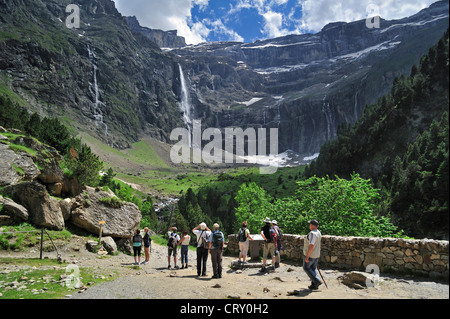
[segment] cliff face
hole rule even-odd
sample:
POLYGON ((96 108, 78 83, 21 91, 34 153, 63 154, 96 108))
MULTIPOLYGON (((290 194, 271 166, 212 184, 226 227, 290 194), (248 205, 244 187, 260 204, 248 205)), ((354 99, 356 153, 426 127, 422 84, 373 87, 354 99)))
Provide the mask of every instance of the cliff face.
POLYGON ((65 10, 70 1, 10 0, 0 2, 0 71, 2 88, 21 103, 43 115, 56 116, 63 119, 76 130, 85 131, 116 147, 125 147, 144 133, 167 142, 171 129, 180 125, 176 101, 172 86, 175 75, 173 58, 163 52, 153 43, 143 36, 132 34, 125 20, 115 8, 113 0, 78 0, 80 11, 80 28, 70 29, 66 27, 65 21, 68 14, 65 10))
POLYGON ((366 104, 371 104, 388 91, 395 77, 408 73, 414 63, 436 43, 448 27, 448 3, 441 1, 406 19, 390 21, 381 20, 380 29, 368 29, 364 20, 348 23, 333 23, 326 26, 318 34, 293 35, 251 43, 222 42, 202 44, 171 50, 184 58, 183 64, 188 73, 192 89, 191 94, 196 116, 211 124, 221 127, 231 126, 279 127, 279 151, 290 149, 305 155, 317 153, 323 143, 336 137, 337 127, 343 123, 354 123, 362 113, 366 104), (215 115, 207 119, 203 114, 206 110, 215 115))
POLYGON ((375 101, 389 90, 395 77, 408 72, 413 64, 442 36, 448 26, 448 2, 441 1, 411 17, 393 21, 382 20, 380 29, 368 29, 363 21, 330 24, 317 34, 293 35, 251 43, 222 42, 185 46, 184 40, 173 32, 162 32, 141 27, 134 18, 125 18, 115 9, 114 2, 109 0, 79 0, 80 16, 80 28, 68 29, 65 23, 68 14, 65 10, 70 0, 0 0, 0 89, 13 99, 43 115, 59 117, 76 131, 84 131, 101 139, 114 147, 123 148, 146 134, 168 143, 171 129, 185 126, 180 106, 182 98, 180 64, 189 87, 190 119, 201 119, 203 127, 225 127, 229 126, 279 128, 279 152, 290 149, 305 155, 317 153, 323 143, 335 137, 338 126, 342 123, 353 123, 362 113, 365 105, 375 101), (158 46, 174 48, 167 52, 162 51, 158 46))
POLYGON ((156 44, 161 48, 175 48, 187 46, 186 45, 184 37, 178 36, 176 30, 165 31, 156 29, 151 29, 146 27, 142 27, 139 23, 136 17, 126 17, 126 21, 130 29, 134 33, 139 33, 143 35, 156 44))

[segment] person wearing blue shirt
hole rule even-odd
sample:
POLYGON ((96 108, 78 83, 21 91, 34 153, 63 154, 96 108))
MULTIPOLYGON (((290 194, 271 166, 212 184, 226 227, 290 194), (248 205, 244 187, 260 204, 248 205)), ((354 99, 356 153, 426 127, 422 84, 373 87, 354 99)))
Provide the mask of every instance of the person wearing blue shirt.
POLYGON ((219 230, 220 226, 216 222, 213 226, 213 231, 211 234, 209 244, 209 251, 211 255, 211 258, 213 270, 213 274, 212 278, 222 278, 222 259, 224 243, 224 234, 219 230))

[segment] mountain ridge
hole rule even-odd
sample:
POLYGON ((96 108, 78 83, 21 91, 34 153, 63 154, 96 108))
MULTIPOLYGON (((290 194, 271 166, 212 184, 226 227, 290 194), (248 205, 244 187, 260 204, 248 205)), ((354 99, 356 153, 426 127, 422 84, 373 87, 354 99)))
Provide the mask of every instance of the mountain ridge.
POLYGON ((389 89, 395 77, 408 71, 413 63, 432 45, 448 21, 448 3, 441 1, 411 17, 393 21, 381 20, 381 30, 370 30, 362 26, 363 20, 350 23, 333 23, 324 27, 322 33, 305 35, 293 35, 249 43, 228 42, 208 43, 163 51, 145 36, 130 29, 126 20, 109 0, 80 0, 81 29, 69 30, 64 26, 66 0, 48 1, 12 0, 0 6, 1 25, 0 30, 0 70, 2 90, 41 115, 57 116, 75 131, 86 132, 117 148, 123 149, 147 135, 170 144, 169 136, 172 129, 183 126, 183 112, 180 107, 182 93, 179 66, 180 64, 190 85, 190 101, 192 118, 200 119, 205 127, 217 127, 221 129, 229 126, 279 128, 279 151, 292 150, 304 156, 316 154, 322 144, 336 137, 337 128, 342 123, 354 123, 362 113, 365 105, 374 101, 389 89), (308 46, 322 48, 322 52, 297 50, 308 46), (301 38, 304 43, 305 36, 316 43, 294 44, 301 38), (355 37, 351 32, 359 32, 360 36, 355 37), (360 39, 354 43, 348 39, 360 39), (388 62, 393 65, 386 69, 388 62))

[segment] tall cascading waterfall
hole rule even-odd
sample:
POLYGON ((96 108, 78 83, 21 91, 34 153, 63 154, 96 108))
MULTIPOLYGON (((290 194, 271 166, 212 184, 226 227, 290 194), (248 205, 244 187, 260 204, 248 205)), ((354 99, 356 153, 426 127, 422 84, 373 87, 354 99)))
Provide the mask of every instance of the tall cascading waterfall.
POLYGON ((88 45, 88 49, 89 59, 93 67, 93 83, 89 82, 89 88, 91 92, 95 96, 95 100, 93 104, 92 112, 96 126, 103 126, 107 142, 109 145, 108 138, 108 127, 106 123, 104 123, 104 119, 103 112, 101 107, 104 106, 104 103, 100 101, 100 97, 97 79, 97 72, 98 68, 96 64, 96 57, 94 51, 90 45, 88 45))
POLYGON ((326 95, 323 99, 322 111, 324 112, 327 124, 327 140, 331 140, 333 138, 334 134, 333 130, 334 128, 334 121, 332 111, 330 107, 330 103, 326 101, 326 95))
POLYGON ((181 99, 180 106, 181 110, 183 113, 183 121, 188 130, 189 134, 189 147, 192 147, 192 121, 191 107, 189 99, 189 92, 184 74, 181 64, 178 64, 179 68, 181 87, 181 99))

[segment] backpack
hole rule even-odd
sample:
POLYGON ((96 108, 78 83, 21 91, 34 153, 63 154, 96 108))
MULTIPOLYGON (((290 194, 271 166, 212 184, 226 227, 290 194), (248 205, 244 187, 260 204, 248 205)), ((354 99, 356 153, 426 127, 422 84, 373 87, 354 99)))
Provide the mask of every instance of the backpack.
POLYGON ((269 244, 270 243, 278 241, 277 240, 277 234, 276 230, 272 227, 270 227, 269 230, 269 235, 270 235, 268 239, 269 244))
POLYGON ((245 242, 247 239, 246 232, 246 228, 241 228, 238 235, 239 241, 240 242, 245 242))
POLYGON ((222 245, 224 240, 223 233, 218 230, 212 233, 212 242, 214 247, 217 248, 222 248, 222 245))
POLYGON ((141 247, 142 241, 142 236, 139 234, 133 236, 133 247, 141 247))
POLYGON ((176 238, 177 234, 176 233, 172 233, 168 241, 167 245, 169 249, 173 249, 176 248, 177 243, 177 239, 176 238))
POLYGON ((198 246, 198 242, 199 242, 201 238, 202 240, 202 245, 199 247, 202 247, 206 249, 209 249, 209 235, 203 230, 201 234, 197 243, 197 247, 198 246), (205 234, 205 235, 202 234, 206 233, 205 234))

